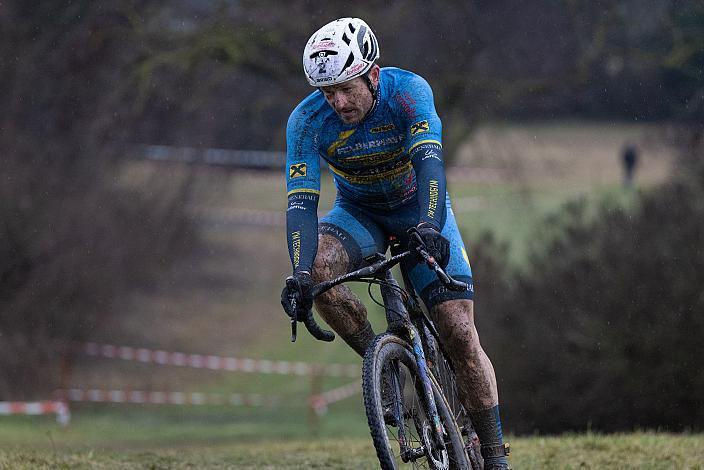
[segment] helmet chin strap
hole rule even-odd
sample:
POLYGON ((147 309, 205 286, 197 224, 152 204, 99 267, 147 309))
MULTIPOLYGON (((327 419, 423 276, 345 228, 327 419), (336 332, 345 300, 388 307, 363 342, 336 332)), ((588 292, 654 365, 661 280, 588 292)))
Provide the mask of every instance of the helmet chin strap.
POLYGON ((372 105, 362 120, 366 119, 373 112, 377 106, 378 102, 378 97, 379 89, 378 84, 376 88, 373 85, 367 73, 362 77, 366 83, 368 88, 371 93, 373 100, 372 105))

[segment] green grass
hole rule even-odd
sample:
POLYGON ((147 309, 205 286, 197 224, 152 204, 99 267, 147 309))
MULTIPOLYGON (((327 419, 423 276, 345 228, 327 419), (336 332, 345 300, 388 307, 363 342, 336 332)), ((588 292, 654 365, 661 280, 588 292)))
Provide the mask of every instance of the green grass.
POLYGON ((497 239, 509 244, 509 259, 515 267, 522 267, 530 250, 543 239, 542 235, 546 226, 546 218, 559 213, 563 205, 572 201, 582 200, 591 208, 603 205, 607 207, 631 207, 636 199, 637 192, 615 184, 594 186, 580 185, 565 185, 553 183, 528 185, 511 183, 497 184, 480 183, 471 185, 455 185, 452 195, 454 213, 471 257, 473 243, 485 232, 491 232, 497 239))
MULTIPOLYGON (((253 439, 236 431, 236 423, 223 423, 198 426, 184 419, 183 428, 174 436, 176 426, 163 424, 155 428, 140 428, 143 420, 130 413, 120 418, 114 415, 104 421, 88 415, 64 430, 42 418, 12 420, 0 426, 0 469, 133 469, 207 469, 211 468, 268 469, 354 469, 379 468, 370 437, 344 429, 328 429, 324 439, 310 436, 300 425, 296 431, 297 416, 281 416, 279 425, 289 432, 253 439), (28 427, 36 427, 35 433, 26 433, 28 427), (15 438, 8 441, 8 434, 16 434, 15 438), (131 430, 128 421, 135 423, 131 430)), ((511 461, 515 469, 701 469, 704 458, 704 436, 697 434, 674 434, 637 432, 629 434, 571 434, 555 437, 509 437, 512 447, 511 461)))
POLYGON ((167 405, 73 405, 71 424, 62 428, 50 417, 34 417, 18 416, 4 417, 0 422, 0 448, 47 449, 57 448, 113 450, 134 449, 146 449, 213 445, 225 442, 248 442, 291 439, 301 436, 325 436, 364 437, 368 432, 360 395, 345 402, 331 406, 328 414, 321 417, 312 414, 303 399, 279 408, 251 407, 238 408, 219 406, 179 407, 167 405))

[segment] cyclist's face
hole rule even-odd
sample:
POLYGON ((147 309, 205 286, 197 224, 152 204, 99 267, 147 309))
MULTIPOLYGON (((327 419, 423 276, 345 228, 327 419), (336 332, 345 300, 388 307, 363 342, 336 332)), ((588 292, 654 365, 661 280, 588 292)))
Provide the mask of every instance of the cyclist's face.
MULTIPOLYGON (((320 88, 328 103, 335 111, 340 118, 344 123, 349 125, 358 124, 366 115, 373 105, 373 96, 367 85, 366 81, 361 76, 338 85, 334 85, 320 88)), ((374 67, 370 76, 373 86, 378 86, 378 68, 374 67)))

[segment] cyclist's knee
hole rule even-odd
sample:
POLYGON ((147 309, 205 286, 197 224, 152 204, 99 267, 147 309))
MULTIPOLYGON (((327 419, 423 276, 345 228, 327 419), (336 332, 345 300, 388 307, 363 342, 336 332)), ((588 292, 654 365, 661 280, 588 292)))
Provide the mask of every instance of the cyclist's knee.
POLYGON ((320 282, 344 274, 346 270, 349 260, 347 254, 339 240, 329 235, 321 234, 318 240, 318 248, 312 271, 312 276, 315 282, 320 282))
POLYGON ((478 334, 474 324, 473 305, 473 301, 464 299, 445 301, 437 305, 433 309, 433 314, 434 320, 439 329, 444 341, 449 343, 449 350, 465 356, 473 356, 479 354, 481 350, 478 334))

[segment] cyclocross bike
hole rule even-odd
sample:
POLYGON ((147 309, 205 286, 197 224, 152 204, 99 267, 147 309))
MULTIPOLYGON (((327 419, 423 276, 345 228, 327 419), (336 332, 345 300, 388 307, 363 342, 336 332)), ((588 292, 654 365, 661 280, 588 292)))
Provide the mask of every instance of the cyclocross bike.
MULTIPOLYGON (((429 316, 421 309, 417 295, 411 286, 407 271, 400 267, 405 288, 401 288, 392 275, 391 269, 405 259, 417 255, 412 251, 401 251, 400 245, 391 238, 391 258, 378 253, 368 266, 314 286, 312 290, 313 298, 342 283, 355 281, 369 283, 369 294, 374 302, 384 307, 388 326, 387 331, 376 337, 363 358, 362 379, 364 406, 377 455, 383 469, 395 469, 404 464, 410 464, 413 468, 446 469, 482 469, 483 464, 479 449, 479 443, 466 411, 459 401, 453 364, 444 350, 436 329, 429 316), (371 288, 372 284, 379 284, 383 303, 374 298, 371 288)), ((452 290, 467 290, 467 284, 452 279, 423 248, 418 248, 418 253, 446 288, 452 290)), ((335 337, 333 332, 322 329, 316 322, 310 309, 302 318, 291 318, 292 341, 296 341, 296 321, 301 321, 315 338, 331 342, 335 337)), ((288 299, 292 312, 296 311, 299 290, 294 277, 288 277, 289 292, 294 292, 288 299)), ((410 229, 409 236, 420 237, 415 229, 410 229)))

